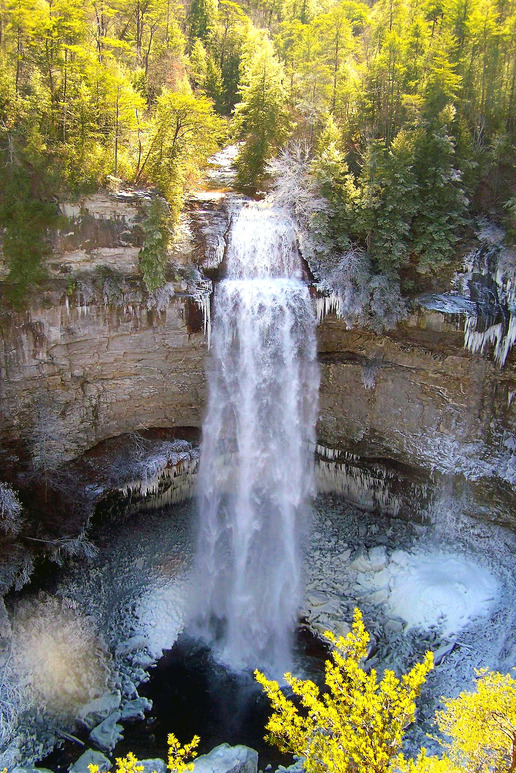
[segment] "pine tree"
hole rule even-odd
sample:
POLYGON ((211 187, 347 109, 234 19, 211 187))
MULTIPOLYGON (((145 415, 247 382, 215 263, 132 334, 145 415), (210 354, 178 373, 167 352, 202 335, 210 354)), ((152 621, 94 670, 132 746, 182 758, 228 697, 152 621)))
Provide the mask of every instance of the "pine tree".
POLYGON ((282 145, 291 131, 291 124, 288 108, 288 93, 285 83, 285 75, 283 67, 274 53, 272 43, 265 37, 256 46, 246 67, 240 91, 242 98, 235 111, 235 120, 241 137, 245 138, 244 146, 237 160, 237 182, 245 190, 254 190, 263 180, 266 163, 282 145))

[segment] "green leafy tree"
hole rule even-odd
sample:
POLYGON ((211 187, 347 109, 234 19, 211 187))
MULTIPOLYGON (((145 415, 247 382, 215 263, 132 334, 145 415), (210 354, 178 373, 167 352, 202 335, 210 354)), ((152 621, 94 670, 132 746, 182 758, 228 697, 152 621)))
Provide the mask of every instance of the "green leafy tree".
POLYGON ((217 0, 192 0, 187 17, 188 34, 192 45, 197 38, 207 42, 211 37, 215 29, 217 17, 218 4, 217 0))
POLYGON ((199 89, 203 89, 206 81, 207 67, 207 53, 202 41, 198 38, 196 38, 191 51, 189 59, 189 67, 190 79, 193 87, 199 89))
POLYGON ((195 96, 185 89, 183 92, 173 92, 165 89, 158 98, 155 113, 148 131, 144 150, 135 178, 137 184, 146 181, 153 181, 167 200, 171 208, 171 223, 175 223, 180 213, 187 184, 197 176, 200 168, 207 158, 218 148, 223 129, 221 119, 214 113, 211 101, 203 96, 195 96))
POLYGON ((415 135, 401 131, 387 150, 383 142, 373 141, 369 144, 361 178, 361 193, 358 219, 362 227, 370 254, 378 269, 386 274, 395 273, 409 262, 411 251, 412 221, 420 209, 419 202, 420 191, 415 170, 415 135))
POLYGON ((328 115, 325 126, 319 138, 317 151, 311 165, 311 174, 316 183, 321 195, 328 201, 329 205, 317 218, 320 227, 322 227, 333 247, 340 250, 349 248, 353 239, 357 237, 357 208, 358 192, 354 177, 349 170, 342 147, 340 132, 332 116, 328 115))
POLYGON ((426 126, 419 134, 415 151, 416 155, 415 165, 418 182, 420 205, 412 225, 413 241, 412 245, 416 258, 418 271, 422 273, 435 272, 454 259, 455 246, 459 238, 459 229, 464 223, 467 201, 461 182, 461 173, 455 164, 455 147, 453 137, 448 130, 448 121, 453 116, 448 109, 440 114, 439 121, 426 126))

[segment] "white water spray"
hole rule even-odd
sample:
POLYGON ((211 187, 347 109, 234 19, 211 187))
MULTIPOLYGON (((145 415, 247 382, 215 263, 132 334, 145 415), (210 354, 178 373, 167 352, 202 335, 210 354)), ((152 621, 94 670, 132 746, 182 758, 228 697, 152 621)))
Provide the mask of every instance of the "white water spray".
POLYGON ((203 635, 210 639, 221 660, 235 669, 262 667, 281 673, 289 666, 292 640, 302 593, 302 542, 307 530, 308 499, 314 492, 313 454, 319 378, 316 360, 315 317, 307 286, 303 282, 293 223, 282 212, 255 203, 245 206, 234 220, 228 252, 227 277, 216 289, 208 409, 203 428, 203 439, 199 475, 200 530, 197 557, 200 598, 198 611, 203 635))

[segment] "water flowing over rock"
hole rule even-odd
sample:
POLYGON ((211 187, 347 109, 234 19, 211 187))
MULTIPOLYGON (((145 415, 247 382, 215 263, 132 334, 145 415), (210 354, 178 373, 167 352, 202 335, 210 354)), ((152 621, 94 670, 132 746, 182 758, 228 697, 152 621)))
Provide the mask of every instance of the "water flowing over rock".
POLYGON ((279 211, 257 204, 248 204, 237 214, 232 230, 228 253, 227 278, 218 285, 216 292, 208 407, 204 425, 199 477, 200 528, 197 558, 199 590, 199 615, 203 634, 213 640, 222 660, 237 669, 258 666, 280 671, 289 665, 290 639, 295 626, 302 587, 301 544, 307 529, 307 502, 314 489, 313 450, 319 378, 316 361, 315 317, 307 286, 303 282, 293 223, 279 211))

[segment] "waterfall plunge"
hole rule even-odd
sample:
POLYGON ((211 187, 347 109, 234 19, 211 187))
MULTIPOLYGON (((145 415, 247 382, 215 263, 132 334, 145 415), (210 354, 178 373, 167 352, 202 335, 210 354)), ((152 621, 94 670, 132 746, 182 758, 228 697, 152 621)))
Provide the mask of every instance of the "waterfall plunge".
POLYGON ((245 206, 234 220, 228 252, 227 277, 216 288, 208 407, 204 425, 199 477, 200 528, 197 555, 197 572, 199 593, 198 614, 202 634, 211 641, 220 659, 234 669, 262 667, 281 674, 289 666, 291 646, 302 590, 302 541, 307 531, 308 501, 314 490, 313 457, 319 379, 316 361, 315 318, 307 286, 303 282, 293 223, 281 212, 255 203, 245 206))

